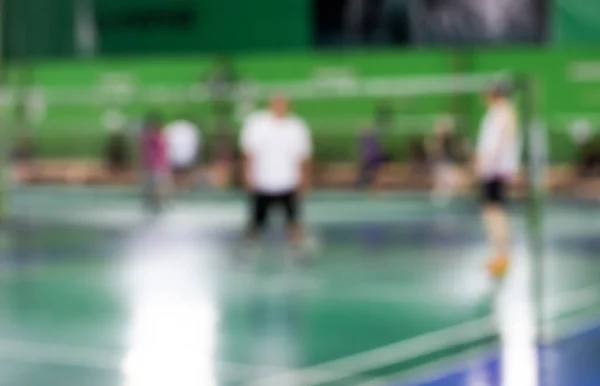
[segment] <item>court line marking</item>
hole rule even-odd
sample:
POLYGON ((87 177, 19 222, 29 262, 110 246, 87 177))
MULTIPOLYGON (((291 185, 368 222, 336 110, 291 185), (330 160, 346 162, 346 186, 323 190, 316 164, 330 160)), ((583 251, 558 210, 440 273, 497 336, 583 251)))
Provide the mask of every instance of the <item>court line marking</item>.
MULTIPOLYGON (((71 346, 36 343, 14 340, 0 339, 0 357, 28 362, 74 366, 112 370, 121 369, 120 361, 115 355, 107 350, 94 349, 71 346)), ((600 296, 589 296, 589 294, 598 294, 599 285, 595 285, 556 296, 559 310, 567 311, 573 311, 573 304, 589 306, 590 299, 595 303, 600 296), (576 303, 571 303, 574 299, 576 303)), ((281 368, 238 364, 218 364, 217 367, 222 367, 227 370, 227 376, 238 379, 246 379, 252 376, 256 376, 258 372, 266 372, 281 371, 281 368)), ((342 379, 348 378, 361 379, 354 371, 343 373, 334 373, 321 370, 317 371, 313 368, 310 373, 311 377, 342 379)), ((448 334, 457 330, 463 334, 466 327, 473 328, 483 320, 487 320, 490 318, 484 318, 478 321, 471 321, 461 325, 438 331, 425 335, 434 340, 439 339, 440 333, 448 334)), ((334 364, 343 364, 349 360, 360 361, 366 353, 360 353, 356 355, 320 365, 318 367, 334 364)), ((428 340, 421 336, 412 339, 414 347, 419 348, 428 340)), ((572 331, 568 333, 559 334, 550 338, 550 342, 561 339, 561 335, 578 334, 572 331)), ((581 329, 581 323, 568 323, 569 327, 577 324, 577 328, 563 328, 563 330, 574 330, 581 329)), ((410 374, 419 368, 416 368, 404 373, 410 374)), ((457 360, 455 356, 445 359, 449 361, 453 358, 457 360)), ((394 351, 394 362, 398 361, 394 351)), ((403 346, 410 341, 402 341, 403 346)), ((430 363, 428 368, 436 367, 430 363)), ((375 359, 371 354, 371 362, 375 359)), ((597 319, 593 325, 597 325, 597 319)), ((372 351, 380 351, 380 348, 372 351)), ((408 375, 401 379, 408 378, 408 375)), ((354 366, 351 370, 355 370, 354 366)))
POLYGON ((548 302, 544 308, 544 312, 549 314, 550 317, 559 317, 571 312, 579 311, 592 305, 600 302, 600 284, 596 284, 590 286, 560 294, 554 296, 549 299, 543 299, 544 302, 548 302))
MULTIPOLYGON (((496 330, 495 317, 490 316, 468 322, 422 335, 385 346, 348 356, 296 371, 281 374, 251 382, 248 386, 274 386, 288 384, 300 381, 301 384, 316 385, 351 377, 354 374, 359 374, 372 369, 404 361, 448 348, 493 335, 496 330), (334 368, 335 371, 326 373, 327 368, 334 368), (341 379, 342 374, 346 375, 341 379)), ((580 310, 596 303, 600 298, 599 290, 600 284, 591 286, 557 295, 544 301, 555 301, 557 305, 554 309, 553 316, 557 317, 562 313, 574 311, 577 306, 580 310)))
POLYGON ((431 362, 417 366, 409 370, 396 373, 396 374, 371 380, 360 384, 359 386, 388 386, 400 383, 414 383, 429 382, 441 379, 449 375, 460 372, 463 368, 469 366, 470 363, 476 362, 480 364, 488 363, 497 357, 497 348, 495 344, 490 344, 485 347, 456 354, 431 362))
POLYGON ((350 377, 354 374, 358 375, 367 370, 404 361, 458 345, 492 336, 495 332, 494 321, 493 317, 485 317, 454 326, 424 334, 419 336, 381 347, 327 362, 311 367, 297 371, 293 371, 254 381, 248 384, 254 386, 277 386, 297 383, 310 385, 336 381, 350 377))
MULTIPOLYGON (((50 344, 8 339, 0 339, 0 358, 7 360, 40 364, 76 367, 106 371, 114 371, 123 372, 123 365, 124 355, 108 349, 89 348, 67 345, 50 344)), ((253 365, 226 363, 215 363, 219 377, 224 377, 231 381, 238 381, 254 377, 259 373, 268 374, 278 371, 285 371, 281 368, 274 366, 253 365)))

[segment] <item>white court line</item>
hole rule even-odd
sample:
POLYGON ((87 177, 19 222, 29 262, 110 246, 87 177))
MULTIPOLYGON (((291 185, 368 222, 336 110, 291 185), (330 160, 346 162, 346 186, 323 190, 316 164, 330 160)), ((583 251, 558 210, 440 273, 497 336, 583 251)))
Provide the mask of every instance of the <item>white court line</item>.
POLYGON ((497 356, 497 345, 490 345, 486 347, 468 351, 411 368, 410 370, 404 371, 382 378, 372 380, 359 384, 359 386, 389 386, 393 384, 404 383, 418 383, 437 380, 455 372, 459 372, 463 368, 474 362, 481 364, 489 362, 495 356, 497 356))
MULTIPOLYGON (((440 346, 440 339, 451 339, 453 343, 446 341, 446 345, 464 344, 466 339, 473 339, 492 327, 491 319, 487 318, 478 320, 435 332, 370 351, 322 364, 310 369, 308 380, 323 382, 351 378, 357 379, 358 372, 417 357, 428 352, 427 348, 437 346, 436 350, 442 350, 445 346, 440 346), (335 367, 343 373, 329 371, 326 367, 335 367)), ((5 339, 0 339, 0 357, 25 362, 44 364, 71 366, 113 371, 122 369, 122 363, 118 354, 114 351, 63 345, 47 344, 5 339)), ((257 373, 270 374, 284 369, 275 367, 233 364, 217 364, 225 376, 239 380, 257 376, 257 373)), ((557 302, 562 310, 573 311, 569 301, 575 300, 576 304, 583 305, 584 301, 579 299, 597 299, 587 294, 598 292, 598 286, 593 286, 556 296, 557 302)), ((416 373, 430 374, 438 368, 437 373, 447 373, 453 369, 450 363, 461 363, 460 356, 452 357, 409 370, 402 379, 407 378, 416 373), (440 365, 450 369, 440 370, 440 365)), ((581 330, 581 323, 569 323, 567 328, 561 330, 571 330, 561 336, 570 336, 575 329, 581 330)), ((281 375, 275 376, 283 381, 278 385, 288 385, 281 375)), ((550 343, 561 338, 560 334, 550 338, 550 343)), ((252 384, 263 385, 269 384, 253 382, 252 384)))
MULTIPOLYGON (((448 357, 439 360, 415 367, 407 371, 402 372, 383 378, 372 380, 359 384, 359 386, 387 386, 399 383, 420 383, 437 380, 442 378, 469 366, 471 362, 486 363, 495 356, 497 356, 496 348, 491 347, 496 345, 489 345, 490 347, 466 352, 448 357)), ((596 312, 594 316, 573 320, 569 320, 559 331, 553 331, 547 335, 544 344, 550 345, 564 339, 572 338, 599 326, 600 313, 596 312), (581 323, 584 318, 585 322, 581 323)))
MULTIPOLYGON (((274 386, 300 383, 308 385, 316 385, 352 377, 352 374, 357 374, 373 369, 415 358, 432 352, 439 351, 492 335, 496 330, 495 319, 491 317, 486 317, 449 328, 440 330, 372 350, 345 357, 294 372, 283 373, 275 376, 257 380, 248 384, 252 386, 274 386), (325 370, 336 370, 331 373, 325 370)), ((550 299, 550 303, 554 300, 553 315, 558 316, 562 313, 575 311, 575 307, 585 308, 597 302, 600 297, 600 285, 592 286, 558 295, 550 299)))
POLYGON ((557 295, 552 298, 547 300, 545 298, 543 301, 548 302, 544 310, 548 315, 550 317, 557 317, 572 312, 579 311, 589 306, 600 302, 600 284, 599 284, 572 291, 562 294, 557 295))
MULTIPOLYGON (((113 350, 79 347, 68 345, 49 344, 8 339, 0 339, 0 358, 7 360, 12 360, 27 363, 76 367, 105 371, 123 371, 123 357, 113 350)), ((214 366, 218 369, 219 376, 231 381, 238 381, 257 376, 258 372, 262 377, 277 371, 285 371, 278 367, 225 363, 218 363, 214 366)))
POLYGON ((337 381, 368 370, 393 364, 465 343, 493 335, 495 331, 492 317, 485 317, 448 328, 432 332, 386 346, 345 357, 302 370, 289 372, 258 380, 248 384, 254 386, 277 386, 298 384, 311 385, 337 381))

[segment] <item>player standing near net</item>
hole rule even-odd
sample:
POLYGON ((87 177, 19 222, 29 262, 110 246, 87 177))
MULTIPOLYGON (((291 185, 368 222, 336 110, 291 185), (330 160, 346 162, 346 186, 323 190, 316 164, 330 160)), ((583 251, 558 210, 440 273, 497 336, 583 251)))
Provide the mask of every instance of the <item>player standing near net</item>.
POLYGON ((282 95, 276 95, 271 98, 269 110, 252 114, 246 121, 241 133, 240 144, 243 157, 243 176, 246 187, 250 194, 251 217, 246 236, 248 240, 253 240, 264 230, 271 209, 278 207, 283 210, 286 218, 288 237, 293 246, 300 246, 304 239, 304 231, 300 223, 300 206, 302 197, 310 186, 310 177, 309 173, 312 153, 312 143, 310 131, 304 121, 291 113, 288 99, 282 95))
POLYGON ((493 255, 488 264, 489 273, 495 277, 502 277, 508 269, 510 261, 510 227, 506 208, 507 192, 510 182, 518 175, 520 164, 520 149, 517 112, 509 97, 509 86, 503 83, 498 83, 490 87, 486 94, 487 112, 482 122, 478 142, 476 157, 476 171, 481 183, 483 198, 483 218, 490 242, 493 248, 493 255))

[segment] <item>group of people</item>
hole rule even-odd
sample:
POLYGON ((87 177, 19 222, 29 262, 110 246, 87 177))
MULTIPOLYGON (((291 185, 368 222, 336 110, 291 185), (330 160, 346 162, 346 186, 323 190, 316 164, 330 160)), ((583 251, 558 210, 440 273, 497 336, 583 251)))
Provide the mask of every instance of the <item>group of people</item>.
MULTIPOLYGON (((291 113, 288 99, 282 95, 273 95, 270 100, 268 110, 253 112, 245 121, 240 134, 239 146, 242 157, 242 181, 250 197, 251 214, 246 234, 248 241, 257 238, 267 225, 269 215, 273 208, 280 208, 285 214, 289 240, 294 245, 301 245, 305 238, 299 221, 301 208, 300 201, 310 187, 310 167, 312 155, 312 141, 310 131, 303 120, 291 113)), ((164 126, 157 115, 152 114, 146 119, 141 137, 141 150, 145 184, 145 201, 151 210, 160 211, 169 193, 173 173, 187 173, 194 164, 197 156, 197 146, 189 146, 192 142, 199 145, 199 140, 191 134, 199 132, 190 122, 180 121, 164 126)), ((221 161, 231 161, 226 157, 220 157, 221 161)))
MULTIPOLYGON (((276 208, 284 212, 289 240, 292 245, 300 245, 306 237, 301 222, 301 203, 310 186, 310 170, 313 146, 310 130, 303 120, 292 113, 288 99, 282 95, 275 95, 270 100, 268 110, 252 113, 245 121, 240 134, 239 145, 242 156, 242 174, 244 185, 249 196, 250 213, 246 235, 247 240, 255 240, 266 227, 270 213, 276 208)), ((485 92, 486 113, 481 123, 474 159, 474 171, 480 187, 483 217, 492 251, 492 257, 488 262, 489 273, 495 277, 502 277, 508 269, 510 261, 510 229, 506 208, 509 186, 520 170, 520 142, 518 132, 518 119, 516 110, 510 99, 510 88, 505 83, 497 83, 485 92)), ((443 121, 438 125, 431 150, 438 165, 442 189, 446 179, 453 173, 451 169, 457 153, 452 135, 452 126, 450 121, 443 121)), ((159 183, 165 178, 160 169, 163 153, 154 149, 160 148, 155 134, 156 130, 151 129, 145 148, 149 150, 146 160, 150 169, 154 171, 150 179, 151 184, 159 183)), ((364 141, 365 150, 371 149, 373 158, 382 157, 380 153, 366 137, 364 141)), ((160 190, 156 197, 160 200, 160 190)))
MULTIPOLYGON (((311 186, 311 164, 313 145, 311 133, 305 121, 292 113, 289 100, 283 95, 273 95, 270 100, 268 109, 254 112, 245 119, 239 138, 239 150, 242 156, 241 171, 243 183, 248 194, 250 206, 246 240, 255 240, 266 227, 271 211, 278 209, 285 215, 288 238, 292 245, 301 245, 307 237, 301 223, 302 202, 311 186)), ((508 189, 512 180, 519 172, 520 148, 516 110, 510 100, 509 89, 505 84, 497 84, 486 91, 487 112, 482 121, 474 159, 474 171, 479 182, 483 209, 483 217, 492 250, 492 257, 487 268, 494 277, 502 277, 507 270, 510 260, 510 229, 506 209, 508 189)), ((171 189, 173 175, 193 173, 201 155, 202 141, 200 130, 189 120, 178 120, 165 126, 158 114, 150 114, 145 121, 139 138, 141 162, 144 179, 144 200, 152 211, 161 211, 171 189)), ((450 121, 441 121, 438 126, 430 147, 437 165, 436 173, 439 183, 433 195, 444 195, 452 176, 456 152, 450 121)), ((218 178, 219 173, 229 173, 233 159, 228 137, 224 135, 223 142, 218 148, 217 162, 211 166, 213 180, 218 178)), ((364 135, 363 148, 373 163, 384 162, 384 156, 373 136, 364 135)), ((25 144, 12 154, 15 176, 22 172, 22 166, 29 157, 29 147, 25 144)), ((368 182, 372 177, 367 169, 363 179, 368 182)))
POLYGON ((187 181, 191 180, 193 184, 204 183, 215 186, 222 186, 227 183, 233 157, 228 131, 224 128, 220 130, 216 137, 212 160, 207 170, 197 170, 202 158, 203 140, 200 129, 191 120, 181 119, 165 124, 157 113, 151 113, 144 120, 139 138, 139 144, 144 185, 145 201, 149 207, 156 211, 160 210, 175 185, 176 181, 187 181))

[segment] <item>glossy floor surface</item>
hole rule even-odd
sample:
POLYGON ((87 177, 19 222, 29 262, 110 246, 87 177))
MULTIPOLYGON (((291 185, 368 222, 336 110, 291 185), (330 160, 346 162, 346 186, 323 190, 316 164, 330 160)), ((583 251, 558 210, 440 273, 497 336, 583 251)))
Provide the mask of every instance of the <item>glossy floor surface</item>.
POLYGON ((233 194, 183 194, 160 216, 145 215, 133 192, 99 189, 26 188, 12 195, 10 205, 15 218, 3 233, 0 273, 0 386, 146 386, 249 385, 297 386, 324 385, 531 386, 536 385, 583 386, 600 384, 600 334, 595 330, 600 318, 600 205, 561 199, 550 200, 545 211, 544 259, 532 257, 526 205, 517 203, 511 208, 514 237, 514 264, 512 274, 499 284, 488 279, 483 268, 488 252, 476 201, 464 198, 445 208, 436 208, 424 195, 367 195, 341 192, 313 193, 304 212, 311 233, 310 264, 284 245, 276 217, 271 231, 259 246, 239 243, 246 212, 243 197, 233 194))

